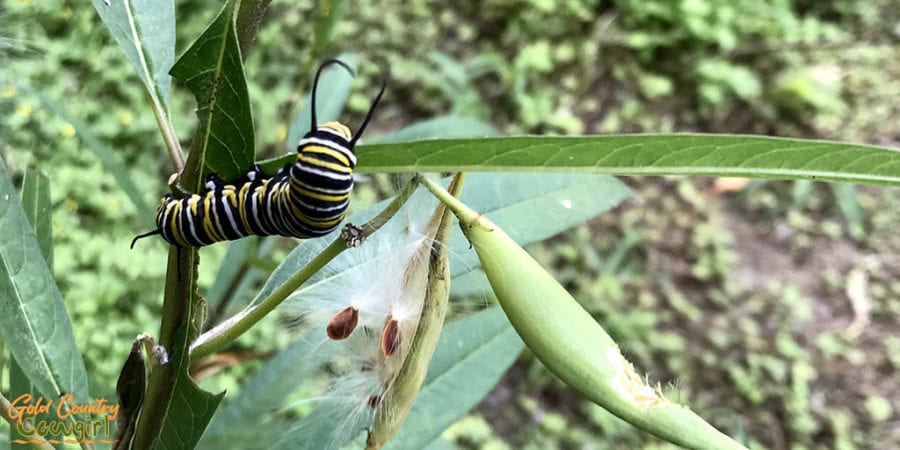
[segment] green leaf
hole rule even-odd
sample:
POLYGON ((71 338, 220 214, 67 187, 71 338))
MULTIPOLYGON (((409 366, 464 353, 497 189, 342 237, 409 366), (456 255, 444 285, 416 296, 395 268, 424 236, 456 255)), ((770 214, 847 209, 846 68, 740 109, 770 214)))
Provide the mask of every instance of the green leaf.
POLYGON ((422 141, 410 143, 358 146, 359 172, 535 171, 546 172, 558 171, 604 173, 620 175, 661 175, 740 176, 754 178, 805 179, 896 186, 900 186, 900 151, 878 147, 835 142, 755 136, 725 135, 674 134, 670 135, 616 135, 573 137, 536 136, 422 141))
POLYGON ((506 319, 501 309, 495 306, 451 323, 445 329, 441 337, 425 382, 413 408, 406 420, 392 440, 384 448, 395 449, 422 448, 439 438, 443 431, 479 403, 496 385, 501 377, 516 359, 524 345, 506 319))
POLYGON ((262 419, 272 412, 277 411, 284 407, 289 393, 293 392, 315 372, 331 353, 328 349, 336 346, 336 341, 315 339, 308 336, 300 338, 269 361, 244 384, 239 395, 228 403, 216 415, 200 443, 200 447, 214 449, 230 447, 235 448, 241 447, 248 448, 271 439, 270 430, 253 426, 247 426, 247 416, 262 419))
POLYGON ((314 56, 323 54, 328 48, 332 42, 333 32, 336 26, 346 15, 349 9, 349 2, 346 0, 324 0, 317 3, 317 15, 315 22, 314 36, 312 53, 314 56))
MULTIPOLYGON (((52 275, 52 228, 49 178, 44 174, 38 171, 28 170, 24 177, 22 191, 22 204, 26 217, 32 226, 42 255, 52 275)), ((9 398, 14 399, 23 394, 28 394, 38 398, 37 387, 29 379, 27 375, 16 361, 12 360, 9 365, 9 398)), ((39 415, 32 420, 32 424, 37 423, 42 420, 51 421, 60 419, 53 412, 39 415)), ((28 441, 30 437, 18 433, 16 429, 11 429, 13 438, 28 441)), ((56 434, 46 436, 44 438, 62 440, 63 435, 56 434)), ((58 444, 57 449, 62 447, 58 444)))
POLYGON ((6 166, 0 161, 0 333, 23 371, 44 397, 57 398, 64 393, 73 393, 78 401, 88 401, 87 374, 61 297, 42 255, 41 250, 6 171, 6 166))
MULTIPOLYGON (((169 449, 191 449, 195 447, 202 436, 212 417, 226 393, 212 394, 204 391, 198 387, 187 373, 189 356, 175 354, 166 366, 156 366, 153 370, 176 370, 175 381, 171 401, 166 410, 162 429, 152 448, 156 450, 169 449)), ((185 338, 186 328, 181 328, 176 334, 175 340, 180 343, 185 338)), ((178 351, 182 352, 187 349, 180 347, 178 351)))
POLYGON ((50 181, 46 175, 38 171, 28 170, 24 177, 22 191, 22 204, 26 217, 32 225, 42 255, 52 275, 53 248, 50 193, 50 181))
MULTIPOLYGON (((13 359, 9 366, 9 399, 13 401, 23 394, 31 395, 32 400, 41 396, 36 387, 28 378, 19 364, 13 359)), ((54 409, 46 413, 42 413, 33 418, 28 417, 32 425, 36 424, 42 421, 49 423, 54 421, 59 422, 59 418, 54 409)), ((10 440, 16 440, 27 441, 35 437, 19 433, 17 428, 10 429, 10 440)), ((60 441, 64 439, 64 435, 60 433, 56 435, 52 433, 42 437, 43 439, 60 441)), ((63 449, 62 444, 52 445, 52 448, 63 449)), ((20 444, 16 444, 16 449, 25 447, 20 444)), ((36 399, 31 401, 32 405, 36 403, 36 399)))
POLYGON ((33 96, 45 107, 73 126, 76 130, 76 134, 101 161, 104 167, 115 180, 118 185, 129 198, 134 206, 138 215, 149 220, 154 216, 155 210, 150 208, 145 201, 142 192, 132 181, 131 175, 128 169, 118 156, 114 153, 94 135, 89 126, 75 117, 61 104, 29 86, 17 83, 12 83, 16 88, 33 96))
POLYGON ((205 175, 218 172, 225 180, 234 180, 247 171, 254 161, 254 137, 252 117, 242 61, 233 21, 234 2, 229 0, 217 17, 204 32, 178 60, 170 72, 172 76, 184 82, 197 99, 197 115, 200 122, 191 147, 182 181, 183 186, 195 192, 199 191, 205 175))
POLYGON ((271 0, 243 0, 239 4, 235 19, 235 25, 241 54, 244 61, 246 61, 247 55, 258 31, 259 27, 265 16, 265 13, 271 0))
MULTIPOLYGON (((316 103, 317 109, 316 114, 319 124, 337 119, 344 107, 351 91, 354 77, 339 65, 330 65, 323 72, 319 80, 316 103)), ((305 97, 301 107, 291 122, 286 140, 287 151, 292 152, 296 151, 296 147, 303 135, 311 129, 311 114, 312 109, 311 90, 305 97)), ((359 60, 352 54, 343 54, 336 58, 345 63, 355 71, 359 60)), ((284 166, 283 162, 278 167, 284 166)))
POLYGON ((162 104, 168 117, 171 79, 168 73, 174 62, 175 34, 175 10, 173 1, 126 0, 105 2, 101 0, 92 0, 93 5, 117 42, 122 48, 147 89, 154 104, 162 104))
POLYGON ((448 138, 463 138, 496 136, 497 132, 490 124, 474 119, 456 116, 443 116, 435 118, 417 122, 387 135, 370 140, 371 143, 377 143, 381 144, 407 142, 429 139, 448 138))
MULTIPOLYGON (((483 212, 501 226, 508 227, 511 236, 525 244, 546 238, 597 215, 615 205, 628 195, 628 188, 614 177, 584 174, 469 174, 462 192, 463 201, 483 212)), ((306 241, 289 254, 272 274, 253 303, 258 302, 281 285, 331 242, 331 235, 318 239, 306 241)), ((477 268, 478 260, 459 231, 454 229, 450 241, 451 273, 455 276, 477 268)), ((433 210, 436 201, 423 190, 418 190, 407 205, 421 205, 422 210, 433 210)), ((385 205, 376 205, 350 217, 348 223, 363 223, 377 213, 385 205)), ((310 289, 328 289, 328 281, 318 282, 322 275, 317 275, 293 295, 299 295, 310 289)), ((348 251, 332 260, 332 267, 347 268, 353 257, 348 251)), ((369 240, 379 239, 390 234, 391 221, 380 231, 369 240)), ((331 276, 336 278, 340 275, 332 272, 331 276)))

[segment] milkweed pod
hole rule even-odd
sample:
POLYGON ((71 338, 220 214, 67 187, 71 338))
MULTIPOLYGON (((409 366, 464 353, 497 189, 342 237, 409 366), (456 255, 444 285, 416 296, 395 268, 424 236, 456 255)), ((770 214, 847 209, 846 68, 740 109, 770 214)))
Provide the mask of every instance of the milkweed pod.
POLYGON ((421 311, 410 349, 397 376, 378 399, 374 424, 368 436, 366 449, 377 449, 382 447, 397 431, 409 413, 425 379, 431 359, 437 344, 448 307, 450 277, 447 250, 447 246, 441 243, 447 242, 452 216, 443 206, 439 206, 432 217, 437 227, 429 254, 427 268, 427 286, 421 311))
POLYGON ((630 423, 667 441, 692 449, 741 449, 745 448, 710 425, 686 407, 669 401, 642 381, 611 338, 568 292, 523 249, 491 221, 458 202, 451 207, 460 218, 460 225, 476 252, 499 303, 517 332, 535 355, 552 371, 570 386, 589 399, 630 423))
POLYGON ((358 324, 359 314, 358 308, 354 306, 348 306, 333 316, 326 328, 326 332, 329 338, 333 340, 341 340, 350 336, 358 324))

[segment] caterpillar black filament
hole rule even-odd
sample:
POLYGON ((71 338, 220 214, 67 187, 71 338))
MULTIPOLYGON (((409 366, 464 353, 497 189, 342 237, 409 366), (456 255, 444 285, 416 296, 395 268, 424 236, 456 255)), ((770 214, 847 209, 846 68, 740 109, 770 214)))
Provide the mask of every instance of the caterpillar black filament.
POLYGON ((131 246, 140 238, 158 234, 169 243, 178 246, 200 247, 221 241, 238 239, 250 235, 278 235, 301 238, 319 237, 333 231, 345 217, 353 184, 352 173, 356 165, 355 145, 363 132, 384 92, 387 77, 383 76, 381 88, 355 136, 348 127, 336 121, 328 122, 317 126, 315 110, 316 87, 323 69, 331 64, 338 64, 352 73, 351 69, 340 60, 328 60, 321 65, 316 75, 312 92, 311 130, 299 141, 295 162, 285 166, 268 179, 256 165, 241 179, 230 185, 215 174, 208 176, 204 192, 179 199, 172 194, 162 196, 156 219, 157 229, 136 237, 131 246))

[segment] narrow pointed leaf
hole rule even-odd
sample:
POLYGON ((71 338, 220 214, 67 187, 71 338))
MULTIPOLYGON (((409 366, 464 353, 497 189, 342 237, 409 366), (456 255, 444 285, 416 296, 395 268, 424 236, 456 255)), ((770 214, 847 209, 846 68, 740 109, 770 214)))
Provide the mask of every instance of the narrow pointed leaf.
MULTIPOLYGON (((49 178, 43 173, 29 169, 25 174, 22 190, 22 204, 26 217, 31 224, 36 236, 41 253, 52 275, 52 228, 50 194, 49 189, 50 185, 49 178)), ((32 395, 34 399, 40 395, 35 385, 17 362, 13 359, 9 365, 9 399, 15 399, 24 394, 32 395)), ((31 420, 33 424, 42 420, 47 421, 58 420, 58 416, 52 413, 43 413, 31 420)), ((19 433, 17 429, 11 429, 13 439, 28 441, 30 437, 19 433)), ((48 439, 62 440, 63 436, 59 433, 44 437, 48 439)))
POLYGON ((666 175, 737 176, 755 178, 799 179, 900 186, 900 151, 879 147, 824 141, 737 135, 672 134, 668 135, 618 135, 571 137, 537 136, 421 141, 412 143, 367 145, 358 147, 359 164, 356 170, 363 172, 527 171, 554 172, 585 172, 621 175, 666 175))
POLYGON ((252 165, 254 158, 254 136, 251 110, 241 56, 234 27, 233 14, 234 3, 229 1, 214 21, 179 59, 171 70, 171 75, 184 82, 196 98, 199 123, 186 164, 182 183, 186 188, 198 191, 204 177, 207 173, 217 173, 227 180, 236 179, 252 165))
POLYGON ((121 47, 147 89, 153 102, 163 105, 168 117, 171 79, 168 73, 174 62, 175 34, 175 13, 174 2, 170 0, 121 0, 106 2, 102 0, 92 0, 93 5, 117 42, 121 47))
POLYGON ((87 374, 61 296, 41 253, 40 247, 7 174, 5 165, 0 162, 0 333, 18 363, 29 379, 45 397, 57 398, 64 393, 73 393, 79 401, 87 401, 87 374))

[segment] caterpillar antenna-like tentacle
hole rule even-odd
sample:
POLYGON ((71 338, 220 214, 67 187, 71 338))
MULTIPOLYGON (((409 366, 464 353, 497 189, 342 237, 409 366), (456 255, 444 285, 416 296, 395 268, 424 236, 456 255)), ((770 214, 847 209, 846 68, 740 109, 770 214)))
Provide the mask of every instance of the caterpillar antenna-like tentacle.
POLYGON ((362 123, 355 134, 349 142, 350 147, 354 147, 356 143, 363 133, 373 115, 374 112, 385 91, 387 83, 389 79, 389 72, 383 69, 381 73, 382 77, 382 82, 380 90, 373 102, 362 123))
POLYGON ((345 63, 337 59, 329 59, 322 63, 317 71, 314 81, 311 96, 311 127, 310 132, 314 132, 316 130, 318 123, 316 117, 316 94, 320 76, 326 67, 332 64, 338 64, 344 68, 353 76, 355 76, 355 72, 345 63))

